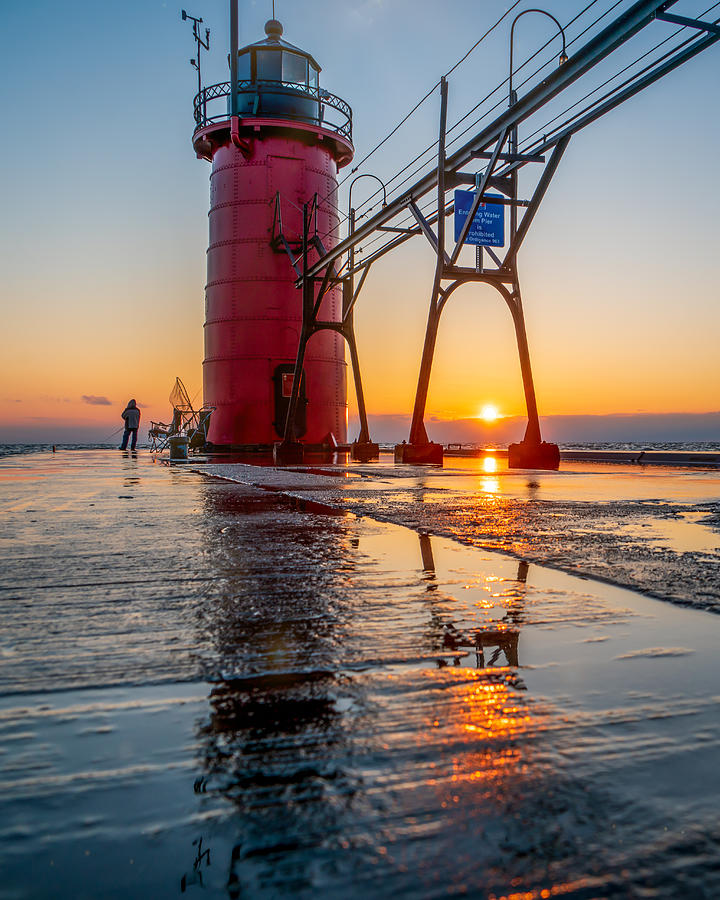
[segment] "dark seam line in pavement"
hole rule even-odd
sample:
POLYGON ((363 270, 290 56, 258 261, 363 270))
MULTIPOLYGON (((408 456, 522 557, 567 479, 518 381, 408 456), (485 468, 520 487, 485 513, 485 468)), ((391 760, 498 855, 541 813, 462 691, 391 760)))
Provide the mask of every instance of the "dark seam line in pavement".
MULTIPOLYGON (((84 553, 71 556, 65 558, 69 560, 77 558, 87 559, 118 558, 126 559, 127 554, 123 551, 118 552, 84 553)), ((37 563, 37 555, 27 556, 5 557, 5 563, 37 563)))
MULTIPOLYGON (((127 583, 120 583, 116 580, 111 582, 67 583, 42 584, 38 585, 25 582, 22 588, 17 586, 5 587, 0 587, 0 592, 21 591, 26 587, 30 587, 34 590, 67 589, 90 587, 127 587, 127 583)), ((216 576, 208 577, 166 578, 154 580, 144 580, 140 582, 140 586, 153 584, 182 583, 188 582, 192 583, 209 582, 219 580, 216 576)))
MULTIPOLYGON (((195 671, 186 678, 178 677, 176 673, 173 677, 136 681, 117 681, 107 684, 72 684, 57 688, 46 687, 23 690, 5 691, 0 684, 0 690, 3 700, 10 697, 26 697, 34 695, 44 696, 50 694, 77 693, 81 692, 115 690, 119 688, 135 687, 141 689, 156 686, 195 684, 207 686, 214 684, 205 677, 202 672, 195 671)), ((208 697, 203 697, 201 701, 206 702, 208 697)), ((166 698, 161 698, 161 703, 166 698)), ((8 711, 4 708, 3 713, 8 711)))

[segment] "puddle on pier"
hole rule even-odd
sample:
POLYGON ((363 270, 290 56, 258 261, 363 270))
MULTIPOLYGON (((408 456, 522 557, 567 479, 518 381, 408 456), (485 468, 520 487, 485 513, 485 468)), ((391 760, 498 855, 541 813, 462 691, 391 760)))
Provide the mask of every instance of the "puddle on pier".
POLYGON ((8 521, 16 542, 0 587, 3 604, 0 794, 1 891, 12 897, 168 896, 182 893, 223 897, 511 896, 630 897, 716 896, 720 888, 717 753, 720 742, 717 642, 719 619, 394 525, 303 510, 284 496, 142 463, 132 470, 109 455, 92 480, 55 470, 51 503, 21 492, 10 501, 48 510, 33 527, 20 512, 8 521), (81 484, 97 505, 70 502, 81 484), (139 567, 136 582, 122 580, 130 559, 139 567), (133 505, 118 498, 132 478, 133 505), (39 541, 44 555, 27 568, 39 541), (66 561, 59 578, 52 554, 66 561))
POLYGON ((358 464, 338 468, 281 470, 243 465, 225 466, 212 463, 204 467, 205 472, 287 492, 363 515, 454 538, 483 548, 501 550, 532 561, 619 584, 685 605, 720 612, 720 471, 713 469, 633 466, 592 463, 564 463, 559 472, 509 470, 504 459, 488 456, 478 459, 449 459, 445 468, 395 466, 384 460, 374 465, 358 464), (345 479, 323 477, 319 472, 347 472, 345 479))

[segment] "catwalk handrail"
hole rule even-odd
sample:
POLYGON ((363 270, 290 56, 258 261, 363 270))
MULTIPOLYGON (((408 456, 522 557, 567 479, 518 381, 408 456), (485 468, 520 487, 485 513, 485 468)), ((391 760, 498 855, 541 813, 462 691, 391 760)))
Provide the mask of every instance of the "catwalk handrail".
MULTIPOLYGON (((446 160, 446 170, 453 171, 472 161, 476 153, 487 150, 508 129, 518 125, 648 25, 654 21, 657 15, 675 4, 678 0, 639 0, 607 26, 574 54, 559 68, 500 115, 494 121, 466 143, 446 160)), ((437 185, 438 173, 436 168, 416 182, 342 241, 308 268, 305 276, 309 278, 316 276, 333 261, 370 235, 405 209, 410 200, 417 200, 437 185)))
MULTIPOLYGON (((554 128, 550 135, 545 135, 524 147, 520 150, 523 160, 505 163, 498 171, 498 177, 502 178, 524 165, 527 158, 540 156, 555 147, 562 141, 576 133, 625 101, 720 40, 720 22, 708 23, 714 26, 712 31, 704 37, 694 36, 671 50, 666 55, 623 83, 554 128)), ((402 234, 377 248, 352 271, 359 271, 421 232, 418 226, 396 229, 402 234)), ((451 201, 445 205, 445 216, 452 215, 455 203, 451 201)), ((426 220, 429 226, 435 224, 438 215, 432 213, 426 220)), ((385 229, 381 226, 377 229, 381 236, 385 229)), ((369 243, 375 243, 379 237, 374 237, 369 243)), ((432 208, 425 203, 424 210, 432 208)))

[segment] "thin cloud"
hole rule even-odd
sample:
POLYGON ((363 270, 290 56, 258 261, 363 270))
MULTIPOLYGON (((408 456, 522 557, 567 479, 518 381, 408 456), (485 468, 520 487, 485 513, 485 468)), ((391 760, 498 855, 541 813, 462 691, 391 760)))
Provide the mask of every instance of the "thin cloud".
POLYGON ((112 404, 108 398, 104 396, 86 395, 82 395, 82 401, 87 404, 91 405, 102 406, 111 406, 112 404))

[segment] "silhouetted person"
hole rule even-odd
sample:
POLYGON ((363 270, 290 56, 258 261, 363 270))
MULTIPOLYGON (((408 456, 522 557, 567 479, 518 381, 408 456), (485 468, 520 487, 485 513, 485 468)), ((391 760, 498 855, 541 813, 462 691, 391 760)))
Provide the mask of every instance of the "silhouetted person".
POLYGON ((137 407, 135 399, 131 399, 121 416, 125 422, 125 428, 120 449, 127 450, 128 439, 132 434, 131 449, 133 452, 136 448, 138 431, 141 415, 140 411, 137 407))

